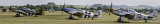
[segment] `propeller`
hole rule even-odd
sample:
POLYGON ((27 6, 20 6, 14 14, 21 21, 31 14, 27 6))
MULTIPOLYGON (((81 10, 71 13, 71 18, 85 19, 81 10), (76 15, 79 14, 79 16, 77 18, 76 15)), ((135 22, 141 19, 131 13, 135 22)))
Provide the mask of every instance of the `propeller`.
POLYGON ((11 12, 11 8, 12 9, 10 5, 9 12, 11 12))
MULTIPOLYGON (((64 2, 63 8, 65 8, 65 4, 64 2)), ((62 13, 63 15, 63 10, 61 11, 62 13)))
POLYGON ((111 12, 112 7, 112 3, 111 1, 111 5, 109 9, 109 17, 111 12))

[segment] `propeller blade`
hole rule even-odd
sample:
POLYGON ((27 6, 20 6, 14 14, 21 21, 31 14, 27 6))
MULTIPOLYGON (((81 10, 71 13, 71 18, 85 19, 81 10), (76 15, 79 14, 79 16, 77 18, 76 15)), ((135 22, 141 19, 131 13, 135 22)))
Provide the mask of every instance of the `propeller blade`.
POLYGON ((65 8, 65 4, 64 2, 63 8, 65 8))
POLYGON ((9 12, 11 12, 12 7, 10 5, 9 12))
POLYGON ((109 9, 109 17, 110 15, 112 6, 112 2, 111 1, 111 5, 109 9))
POLYGON ((110 13, 109 11, 109 15, 110 17, 110 13))
POLYGON ((62 13, 63 15, 63 11, 61 11, 62 13))
POLYGON ((111 4, 110 8, 112 8, 112 1, 111 4))
MULTIPOLYGON (((64 2, 63 8, 65 8, 65 4, 64 2)), ((63 11, 62 9, 62 13, 63 15, 63 11)))

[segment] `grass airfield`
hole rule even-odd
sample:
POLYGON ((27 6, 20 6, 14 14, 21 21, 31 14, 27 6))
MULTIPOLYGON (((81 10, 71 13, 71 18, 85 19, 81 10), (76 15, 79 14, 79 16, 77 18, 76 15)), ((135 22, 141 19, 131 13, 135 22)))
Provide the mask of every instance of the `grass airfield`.
MULTIPOLYGON (((12 12, 0 12, 0 24, 160 24, 160 18, 159 18, 156 20, 149 20, 147 21, 152 23, 145 23, 144 20, 136 21, 131 21, 125 18, 125 20, 123 20, 131 23, 122 23, 114 22, 120 17, 112 14, 111 15, 110 17, 108 14, 109 13, 104 13, 103 11, 103 15, 102 18, 96 18, 93 20, 92 21, 90 17, 90 19, 84 18, 77 18, 77 17, 75 18, 80 20, 69 20, 67 19, 70 15, 66 13, 63 13, 63 14, 60 12, 45 12, 45 15, 38 15, 38 17, 30 16, 26 16, 20 15, 23 17, 14 17, 16 13, 12 12)), ((160 14, 157 16, 160 17, 160 14)))

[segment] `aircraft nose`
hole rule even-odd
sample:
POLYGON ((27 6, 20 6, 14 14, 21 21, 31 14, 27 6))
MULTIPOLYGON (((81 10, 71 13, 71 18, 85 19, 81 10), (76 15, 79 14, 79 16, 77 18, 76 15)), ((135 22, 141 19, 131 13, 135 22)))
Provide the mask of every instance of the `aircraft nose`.
POLYGON ((109 8, 109 11, 113 13, 113 8, 109 8))
POLYGON ((60 9, 64 10, 66 9, 62 8, 60 9))

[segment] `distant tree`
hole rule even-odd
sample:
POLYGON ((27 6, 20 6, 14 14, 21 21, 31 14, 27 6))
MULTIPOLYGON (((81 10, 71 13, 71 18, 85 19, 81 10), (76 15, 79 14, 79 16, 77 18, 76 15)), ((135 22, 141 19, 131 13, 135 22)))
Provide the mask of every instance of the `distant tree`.
POLYGON ((93 10, 95 9, 91 7, 89 10, 93 10))
POLYGON ((73 8, 75 9, 77 8, 72 5, 71 4, 69 8, 73 8))
POLYGON ((33 5, 27 4, 25 7, 32 9, 33 9, 33 5))
POLYGON ((71 7, 66 5, 67 8, 71 8, 71 7))
POLYGON ((58 9, 54 7, 57 5, 53 2, 50 2, 46 5, 44 5, 46 10, 49 10, 53 8, 54 9, 58 9))
POLYGON ((150 12, 154 10, 152 9, 151 7, 150 12))
POLYGON ((51 5, 55 6, 56 4, 54 2, 50 2, 46 5, 51 5))
POLYGON ((141 9, 137 9, 137 12, 141 12, 141 9))
POLYGON ((104 5, 103 8, 104 10, 102 11, 106 11, 110 8, 106 5, 104 5))
POLYGON ((160 12, 160 7, 158 11, 160 12))
POLYGON ((97 9, 100 10, 105 10, 103 8, 99 6, 97 9))
POLYGON ((87 10, 87 7, 85 7, 84 10, 87 10))
POLYGON ((32 9, 40 9, 40 6, 35 6, 28 4, 24 6, 20 6, 20 8, 25 7, 32 9))
POLYGON ((53 9, 57 11, 61 10, 62 9, 57 6, 53 6, 55 7, 53 9))
POLYGON ((144 9, 142 10, 144 11, 150 11, 146 8, 144 9))

